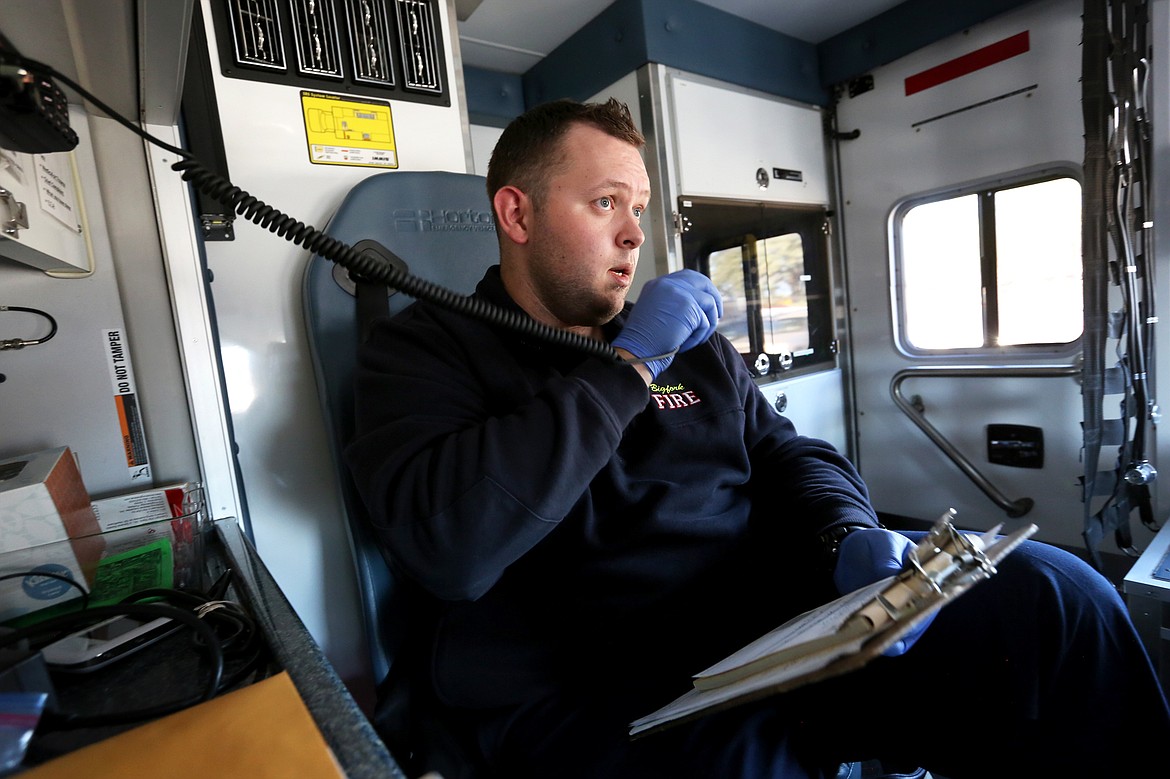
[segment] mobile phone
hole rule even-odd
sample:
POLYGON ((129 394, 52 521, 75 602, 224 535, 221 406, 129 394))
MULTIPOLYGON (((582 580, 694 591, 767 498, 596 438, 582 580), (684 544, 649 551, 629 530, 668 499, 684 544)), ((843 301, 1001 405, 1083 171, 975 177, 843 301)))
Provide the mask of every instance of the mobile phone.
POLYGON ((102 621, 66 636, 44 647, 41 651, 46 664, 58 670, 73 672, 88 672, 102 668, 159 640, 178 629, 181 625, 168 618, 142 619, 125 615, 121 615, 102 621))

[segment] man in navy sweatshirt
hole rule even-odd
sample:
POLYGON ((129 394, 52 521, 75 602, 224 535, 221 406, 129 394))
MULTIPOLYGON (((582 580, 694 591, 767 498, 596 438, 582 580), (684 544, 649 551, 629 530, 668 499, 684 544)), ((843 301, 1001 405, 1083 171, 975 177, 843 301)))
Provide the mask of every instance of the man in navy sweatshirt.
POLYGON ((463 730, 485 765, 504 777, 706 778, 834 776, 842 762, 873 758, 927 767, 954 779, 1019 776, 1139 776, 1170 737, 1167 703, 1120 599, 1107 581, 1072 555, 1029 541, 1002 563, 998 574, 946 607, 929 625, 859 671, 630 741, 627 726, 687 690, 692 675, 793 615, 899 570, 911 541, 880 526, 857 470, 827 442, 803 436, 765 401, 733 346, 714 330, 723 304, 708 278, 690 270, 646 282, 635 306, 626 302, 644 236, 638 222, 651 197, 640 135, 623 105, 612 100, 601 105, 559 101, 532 109, 503 131, 486 177, 499 235, 500 261, 479 283, 476 296, 550 326, 610 344, 620 360, 604 359, 420 302, 377 325, 362 352, 357 385, 357 433, 347 455, 379 538, 429 616, 411 672, 414 687, 463 730))

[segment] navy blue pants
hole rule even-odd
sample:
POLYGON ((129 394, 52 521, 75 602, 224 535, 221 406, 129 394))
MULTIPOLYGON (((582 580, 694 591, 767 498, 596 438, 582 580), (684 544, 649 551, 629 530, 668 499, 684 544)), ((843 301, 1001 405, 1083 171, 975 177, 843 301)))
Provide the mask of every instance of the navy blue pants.
POLYGON ((1046 544, 1026 542, 1000 564, 997 575, 977 585, 941 611, 919 641, 904 656, 878 659, 859 671, 629 741, 627 724, 672 700, 673 694, 621 682, 565 692, 484 723, 480 740, 503 776, 614 779, 771 779, 834 776, 839 763, 878 758, 901 765, 923 766, 951 779, 1021 777, 1133 777, 1170 776, 1170 710, 1123 603, 1111 584, 1078 558, 1046 544))

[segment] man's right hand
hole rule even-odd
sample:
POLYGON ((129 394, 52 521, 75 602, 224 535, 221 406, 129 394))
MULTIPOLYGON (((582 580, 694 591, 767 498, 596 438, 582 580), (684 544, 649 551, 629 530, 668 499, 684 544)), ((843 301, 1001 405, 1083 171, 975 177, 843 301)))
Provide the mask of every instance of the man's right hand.
POLYGON ((712 335, 723 312, 721 296, 709 277, 696 271, 687 269, 652 279, 645 284, 624 328, 611 345, 616 349, 622 349, 641 359, 656 357, 644 363, 654 379, 672 362, 674 355, 704 342, 712 335))

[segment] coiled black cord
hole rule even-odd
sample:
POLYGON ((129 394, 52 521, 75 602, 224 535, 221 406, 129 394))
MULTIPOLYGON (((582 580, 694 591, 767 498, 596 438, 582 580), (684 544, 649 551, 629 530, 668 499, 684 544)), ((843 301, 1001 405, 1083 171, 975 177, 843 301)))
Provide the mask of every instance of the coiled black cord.
MULTIPOLYGON (((410 274, 392 265, 386 258, 370 253, 363 253, 311 226, 298 221, 267 204, 208 169, 188 152, 158 139, 128 120, 74 81, 49 65, 20 56, 22 67, 47 73, 76 91, 116 121, 151 143, 180 157, 171 167, 201 192, 229 207, 235 213, 281 237, 345 268, 353 275, 374 282, 382 283, 411 297, 438 305, 555 345, 576 349, 589 355, 615 362, 625 362, 609 344, 546 325, 522 314, 499 307, 484 300, 461 294, 410 274)), ((628 362, 635 364, 658 359, 661 355, 628 362)))
MULTIPOLYGON (((368 252, 359 252, 351 246, 285 214, 212 172, 191 156, 185 155, 171 167, 202 192, 229 207, 237 214, 281 237, 345 268, 353 275, 371 281, 385 284, 416 299, 423 300, 560 346, 571 347, 595 356, 617 361, 622 361, 609 344, 584 337, 571 332, 550 327, 529 317, 497 306, 481 299, 461 294, 413 275, 397 267, 387 258, 368 252)), ((392 258, 402 261, 390 252, 392 258)))

